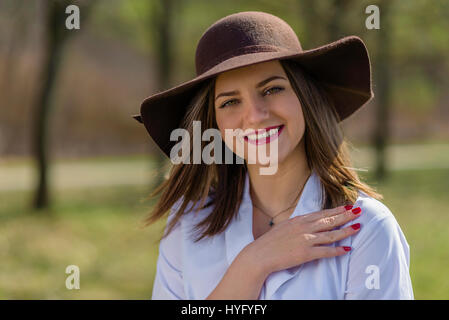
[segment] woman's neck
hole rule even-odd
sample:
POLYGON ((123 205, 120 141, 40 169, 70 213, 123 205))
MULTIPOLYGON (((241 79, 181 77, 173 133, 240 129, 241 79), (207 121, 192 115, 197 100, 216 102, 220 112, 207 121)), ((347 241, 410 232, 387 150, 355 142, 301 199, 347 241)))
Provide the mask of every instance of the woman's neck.
POLYGON ((302 190, 311 172, 307 162, 303 141, 301 141, 297 148, 281 163, 278 164, 277 172, 273 175, 261 175, 259 170, 260 166, 254 165, 247 165, 250 183, 250 193, 253 204, 262 209, 268 214, 275 214, 291 206, 293 201, 297 198, 298 192, 302 190))

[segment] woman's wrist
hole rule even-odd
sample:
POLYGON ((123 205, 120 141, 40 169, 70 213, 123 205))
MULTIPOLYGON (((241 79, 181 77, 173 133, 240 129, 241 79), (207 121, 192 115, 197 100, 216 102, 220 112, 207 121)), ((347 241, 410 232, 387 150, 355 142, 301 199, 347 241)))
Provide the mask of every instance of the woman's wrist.
POLYGON ((255 247, 254 242, 246 246, 239 254, 236 259, 241 260, 243 264, 247 266, 255 276, 259 279, 265 280, 272 271, 267 263, 263 262, 265 261, 256 255, 255 247))
POLYGON ((225 299, 238 300, 257 300, 260 294, 261 289, 265 280, 268 275, 265 269, 261 265, 257 264, 251 250, 244 248, 236 257, 217 286, 206 299, 211 300, 221 300, 225 299))

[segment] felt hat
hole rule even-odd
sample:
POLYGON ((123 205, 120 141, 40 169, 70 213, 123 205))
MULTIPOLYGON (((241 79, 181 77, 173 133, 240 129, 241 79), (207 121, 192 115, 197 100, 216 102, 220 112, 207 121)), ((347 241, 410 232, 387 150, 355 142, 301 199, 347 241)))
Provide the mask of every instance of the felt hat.
POLYGON ((174 129, 179 128, 192 98, 205 81, 214 77, 223 72, 266 61, 288 59, 296 61, 307 72, 320 82, 332 100, 339 116, 340 122, 352 114, 373 98, 370 59, 364 42, 358 36, 349 36, 313 49, 303 50, 296 34, 286 22, 278 17, 268 13, 256 11, 245 11, 226 16, 213 23, 202 35, 197 45, 195 54, 196 76, 192 79, 167 90, 149 96, 142 102, 139 114, 132 117, 143 124, 150 136, 165 154, 170 158, 170 150, 178 141, 170 141, 170 134, 174 129))

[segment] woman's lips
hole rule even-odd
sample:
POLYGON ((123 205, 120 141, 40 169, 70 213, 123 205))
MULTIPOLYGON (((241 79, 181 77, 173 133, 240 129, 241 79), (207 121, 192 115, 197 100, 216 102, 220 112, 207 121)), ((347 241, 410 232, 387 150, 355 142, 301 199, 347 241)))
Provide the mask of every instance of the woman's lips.
MULTIPOLYGON (((249 139, 248 136, 244 136, 244 140, 251 144, 258 145, 269 143, 272 141, 273 141, 279 137, 282 132, 284 128, 284 125, 281 125, 277 127, 266 128, 271 130, 274 128, 280 128, 275 133, 266 137, 260 138, 253 140, 254 139, 249 139)), ((261 130, 264 131, 270 131, 268 130, 261 130)))

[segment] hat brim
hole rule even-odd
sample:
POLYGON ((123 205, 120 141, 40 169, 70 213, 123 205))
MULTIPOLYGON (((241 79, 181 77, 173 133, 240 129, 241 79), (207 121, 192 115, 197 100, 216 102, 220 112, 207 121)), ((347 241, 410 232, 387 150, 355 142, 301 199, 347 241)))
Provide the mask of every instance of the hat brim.
POLYGON ((171 148, 178 142, 170 141, 170 135, 173 129, 179 128, 192 98, 203 82, 223 72, 258 63, 279 59, 279 60, 290 59, 297 62, 318 81, 320 82, 333 100, 341 122, 373 98, 370 60, 365 44, 358 36, 349 36, 328 44, 312 49, 302 51, 298 53, 286 52, 263 52, 237 56, 220 63, 201 75, 170 89, 149 96, 141 104, 140 114, 132 115, 135 119, 143 124, 152 138, 163 152, 169 157, 171 148))

